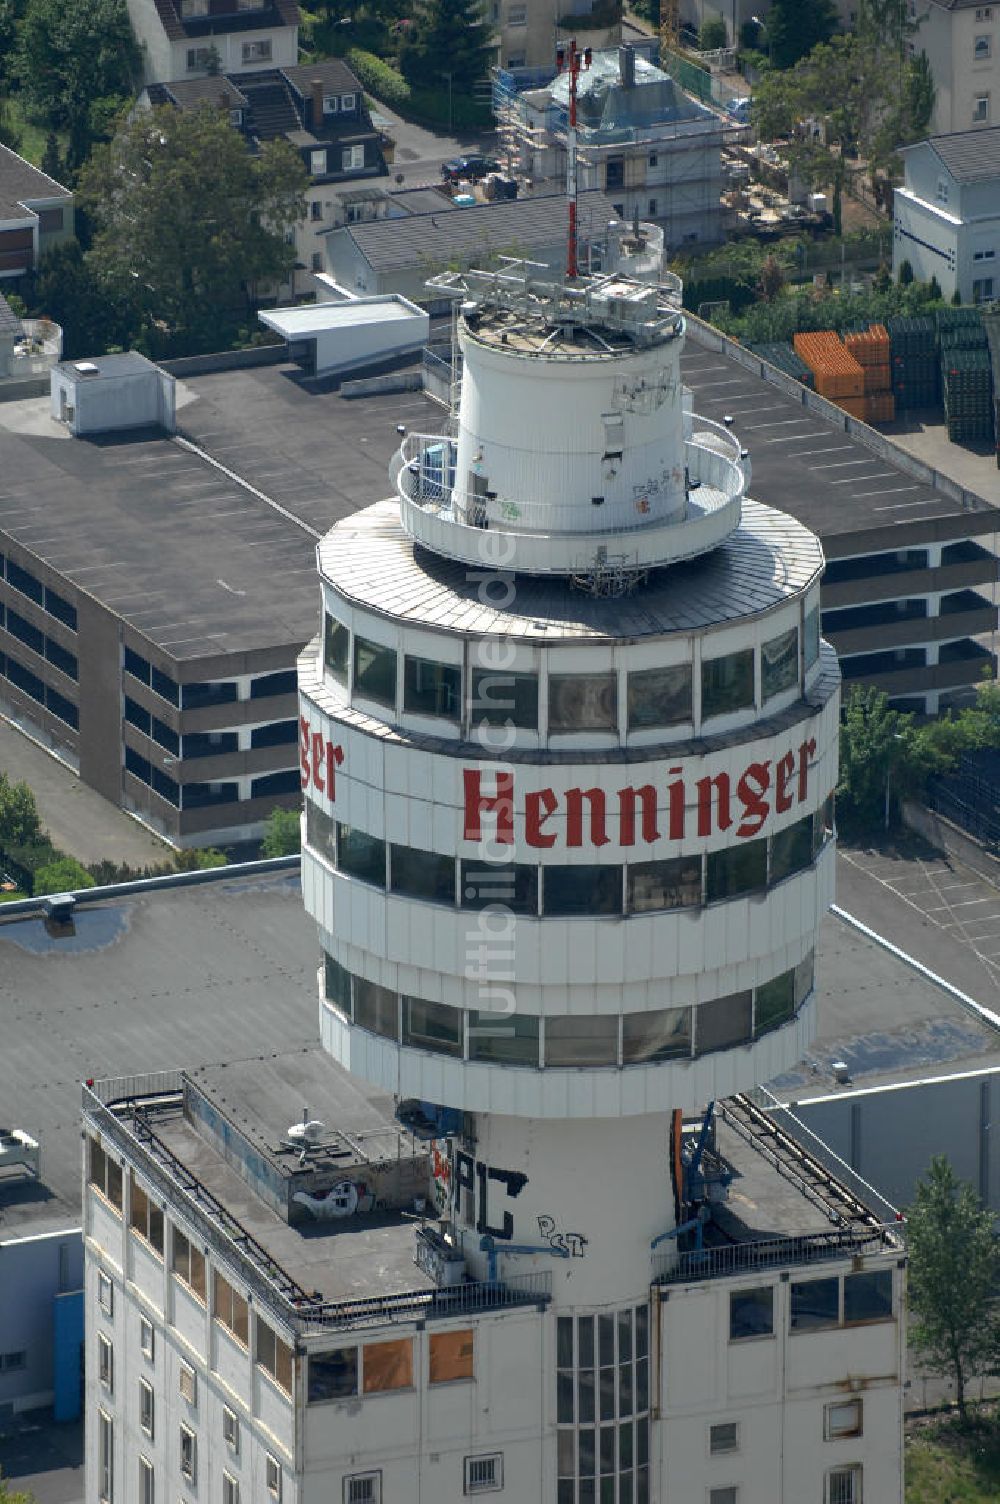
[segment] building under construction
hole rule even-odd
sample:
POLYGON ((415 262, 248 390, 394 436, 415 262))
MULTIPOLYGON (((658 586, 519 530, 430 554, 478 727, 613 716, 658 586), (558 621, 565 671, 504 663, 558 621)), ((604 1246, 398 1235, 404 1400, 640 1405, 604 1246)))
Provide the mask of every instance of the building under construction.
MULTIPOLYGON (((735 128, 719 114, 685 94, 671 77, 627 47, 596 53, 578 76, 578 180, 580 190, 603 189, 621 218, 654 220, 664 228, 667 249, 716 244, 723 239, 721 196, 723 186, 722 145, 735 128)), ((569 80, 564 72, 544 87, 523 89, 512 73, 497 69, 494 81, 494 107, 503 150, 510 171, 546 192, 566 182, 569 99, 569 80)))

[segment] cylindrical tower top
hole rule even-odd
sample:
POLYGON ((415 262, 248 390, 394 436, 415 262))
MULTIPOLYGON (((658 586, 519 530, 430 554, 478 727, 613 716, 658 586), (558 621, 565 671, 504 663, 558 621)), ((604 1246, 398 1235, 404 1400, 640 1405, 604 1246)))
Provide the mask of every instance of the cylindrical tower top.
POLYGON ((613 569, 639 573, 708 551, 738 527, 744 480, 739 444, 726 429, 685 437, 679 366, 684 330, 678 278, 655 285, 619 273, 565 284, 534 279, 523 266, 501 274, 469 272, 434 278, 434 285, 461 300, 458 337, 464 364, 457 437, 410 435, 397 456, 396 475, 404 527, 415 540, 445 556, 472 562, 482 559, 483 529, 505 535, 508 569, 527 574, 574 575, 613 569))

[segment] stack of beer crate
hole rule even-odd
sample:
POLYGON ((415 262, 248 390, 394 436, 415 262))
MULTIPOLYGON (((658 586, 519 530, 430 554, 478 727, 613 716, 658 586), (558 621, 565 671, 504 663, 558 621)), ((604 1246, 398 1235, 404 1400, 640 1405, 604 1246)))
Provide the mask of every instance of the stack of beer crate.
POLYGON ((938 402, 938 359, 935 324, 930 316, 900 316, 889 318, 887 325, 890 340, 892 389, 897 412, 936 406, 938 402))
POLYGON ((895 416, 895 406, 892 392, 889 333, 882 324, 871 324, 866 330, 844 334, 844 346, 863 369, 865 403, 864 418, 868 423, 891 422, 895 416))
POLYGON ((748 344, 752 353, 784 373, 798 380, 809 388, 813 387, 813 372, 796 353, 790 344, 778 343, 748 344))
POLYGON ((795 334, 793 341, 795 352, 813 373, 815 389, 817 393, 859 419, 866 418, 863 368, 847 349, 837 333, 830 331, 816 331, 795 334))
POLYGON ((937 317, 943 400, 949 440, 960 442, 994 440, 993 384, 991 363, 981 313, 978 308, 939 309, 937 317))

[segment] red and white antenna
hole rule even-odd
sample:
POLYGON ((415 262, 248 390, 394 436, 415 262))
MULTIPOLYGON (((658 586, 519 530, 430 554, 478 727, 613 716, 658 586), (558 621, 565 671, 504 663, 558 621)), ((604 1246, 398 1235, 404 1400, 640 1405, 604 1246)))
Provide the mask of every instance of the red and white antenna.
POLYGON ((569 41, 568 46, 558 46, 555 54, 558 73, 568 71, 569 103, 569 121, 567 139, 567 174, 568 230, 566 274, 568 279, 574 279, 578 276, 577 255, 577 200, 578 194, 576 140, 577 112, 577 82, 580 71, 590 69, 592 62, 592 51, 590 47, 579 50, 574 39, 569 41))

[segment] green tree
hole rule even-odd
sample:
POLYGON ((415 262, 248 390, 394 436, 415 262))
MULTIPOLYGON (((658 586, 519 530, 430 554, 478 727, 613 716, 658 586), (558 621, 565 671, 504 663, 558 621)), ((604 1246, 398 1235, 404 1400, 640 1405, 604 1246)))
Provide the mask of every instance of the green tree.
POLYGON ((261 844, 261 856, 265 858, 275 858, 297 853, 301 850, 300 829, 300 817, 298 811, 275 808, 268 818, 267 829, 261 844))
POLYGON ((141 75, 140 56, 128 17, 125 0, 29 0, 20 28, 17 67, 23 99, 31 116, 54 130, 65 130, 70 138, 67 157, 70 167, 78 168, 87 157, 92 138, 91 101, 117 95, 123 105, 132 94, 141 75))
POLYGON ((34 794, 26 782, 11 783, 7 775, 0 771, 0 848, 6 850, 15 846, 22 846, 35 840, 41 835, 41 823, 34 794))
POLYGON ((227 859, 224 853, 216 848, 189 848, 178 851, 174 859, 174 869, 179 872, 187 872, 216 869, 227 865, 227 859))
POLYGON ((908 258, 904 258, 900 263, 898 281, 901 286, 907 286, 913 283, 914 279, 914 272, 911 263, 908 258))
POLYGON ((758 289, 765 302, 772 303, 781 293, 785 285, 786 280, 784 270, 779 260, 773 255, 769 255, 762 264, 758 283, 758 289))
POLYGON ((34 873, 33 896, 74 891, 95 887, 95 880, 83 865, 70 856, 64 855, 38 868, 34 873))
POLYGON ((54 130, 47 133, 41 164, 41 170, 56 181, 61 181, 64 165, 60 152, 58 139, 54 130))
POLYGON ((840 737, 840 782, 837 789, 838 813, 845 830, 869 833, 883 828, 887 796, 893 769, 904 764, 906 743, 912 719, 889 707, 887 695, 871 686, 853 686, 842 706, 840 737))
POLYGON ((21 135, 14 123, 9 101, 0 94, 0 143, 15 151, 19 150, 21 143, 21 135))
POLYGON ((76 240, 55 246, 41 258, 32 284, 28 301, 34 315, 49 317, 64 329, 64 358, 73 359, 104 353, 111 347, 123 348, 131 345, 140 327, 141 313, 134 286, 113 287, 101 281, 76 240))
POLYGON ((965 1391, 968 1380, 989 1370, 994 1361, 997 1330, 997 1282, 1000 1269, 993 1211, 981 1208, 971 1185, 958 1180, 945 1155, 933 1158, 926 1176, 917 1182, 915 1199, 907 1218, 909 1304, 916 1321, 910 1323, 909 1342, 932 1367, 953 1377, 961 1421, 967 1418, 965 1391))
POLYGON ((915 141, 927 133, 934 110, 936 91, 930 64, 926 52, 922 51, 909 60, 906 73, 907 101, 906 106, 915 141))
POLYGON ((412 25, 400 47, 399 66, 403 75, 412 87, 440 89, 450 86, 454 95, 468 92, 486 77, 494 51, 491 29, 481 0, 421 0, 412 25))
POLYGON ((191 112, 160 108, 125 122, 109 144, 97 146, 79 179, 79 199, 96 229, 86 260, 102 287, 146 321, 166 330, 189 351, 211 350, 227 344, 254 304, 255 284, 285 281, 295 264, 295 247, 285 238, 305 214, 306 171, 298 154, 284 141, 265 142, 253 156, 224 112, 208 103, 191 112))
POLYGON ((837 28, 838 20, 834 0, 773 0, 764 28, 766 49, 773 68, 784 69, 792 67, 818 44, 828 42, 837 28))
POLYGON ((698 45, 700 51, 709 52, 725 48, 728 44, 728 33, 725 21, 719 16, 707 18, 702 24, 700 32, 698 45))

